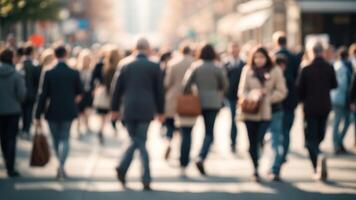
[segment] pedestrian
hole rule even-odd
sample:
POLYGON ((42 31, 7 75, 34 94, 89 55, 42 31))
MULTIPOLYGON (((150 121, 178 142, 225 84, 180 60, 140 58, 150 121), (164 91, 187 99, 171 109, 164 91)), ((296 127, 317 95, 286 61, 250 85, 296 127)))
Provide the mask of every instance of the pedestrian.
POLYGON ((55 49, 55 55, 58 62, 54 68, 46 72, 44 78, 41 88, 41 91, 36 112, 36 128, 42 129, 42 124, 40 120, 43 113, 45 113, 45 117, 48 122, 50 130, 53 140, 53 144, 59 164, 56 179, 60 180, 67 177, 65 169, 65 165, 70 149, 69 143, 71 123, 78 116, 78 103, 80 102, 83 91, 82 83, 81 82, 79 72, 71 68, 66 64, 67 52, 65 46, 60 46, 55 49), (48 100, 49 104, 47 105, 48 100))
POLYGON ((142 38, 137 41, 136 48, 136 53, 135 57, 132 61, 127 63, 118 71, 112 98, 112 118, 116 120, 121 119, 121 114, 129 135, 131 139, 131 143, 125 152, 124 156, 116 170, 118 179, 125 188, 126 182, 126 174, 133 158, 134 153, 138 149, 141 157, 143 170, 142 180, 144 190, 151 190, 151 176, 149 164, 149 156, 146 148, 147 132, 151 121, 156 117, 162 124, 164 120, 164 100, 163 77, 162 72, 158 63, 153 62, 148 59, 150 52, 150 46, 148 41, 142 38))
POLYGON ((190 158, 191 140, 191 133, 197 117, 192 117, 180 116, 176 113, 177 107, 177 99, 179 95, 182 95, 183 79, 185 74, 190 67, 194 61, 194 59, 191 54, 192 53, 189 44, 182 43, 180 49, 180 54, 176 57, 172 59, 167 68, 167 71, 164 80, 165 92, 165 109, 166 123, 170 125, 171 129, 168 135, 167 133, 168 141, 168 145, 165 156, 167 159, 167 155, 171 150, 171 141, 173 133, 175 127, 179 128, 181 136, 180 157, 180 164, 181 168, 182 176, 185 176, 186 171, 186 167, 188 166, 190 158))
POLYGON ((229 55, 227 60, 224 64, 224 67, 227 72, 227 74, 229 82, 229 86, 228 91, 226 96, 228 100, 231 114, 231 127, 230 134, 231 144, 230 148, 232 153, 236 153, 236 146, 237 140, 236 142, 238 131, 237 124, 235 119, 236 117, 236 103, 238 99, 237 96, 238 91, 238 87, 240 80, 241 73, 245 63, 240 57, 240 51, 239 46, 237 42, 232 42, 229 44, 228 51, 229 55))
POLYGON ((111 84, 116 70, 121 59, 120 51, 115 47, 108 47, 104 54, 103 63, 97 65, 93 72, 92 78, 92 82, 97 82, 94 91, 94 95, 93 104, 100 118, 100 129, 98 135, 99 140, 100 144, 104 144, 104 129, 110 108, 111 102, 110 103, 111 96, 110 91, 111 93, 111 84))
POLYGON ((239 86, 238 95, 239 99, 238 115, 238 119, 244 121, 246 126, 250 145, 249 152, 253 163, 254 171, 252 179, 257 182, 259 182, 260 178, 258 170, 259 164, 258 160, 259 158, 259 147, 272 119, 272 105, 281 101, 287 96, 287 89, 286 87, 282 69, 274 66, 271 59, 268 54, 267 50, 263 47, 256 47, 251 53, 247 66, 243 69, 239 86), (246 102, 252 102, 256 105, 252 112, 245 108, 246 102))
POLYGON ((20 63, 19 70, 24 74, 27 94, 22 106, 22 137, 29 140, 31 136, 30 130, 31 128, 33 116, 33 109, 37 94, 36 85, 35 87, 36 82, 34 78, 35 74, 35 72, 38 66, 35 65, 34 58, 34 48, 32 45, 28 44, 24 47, 24 58, 22 62, 20 63))
POLYGON ((298 78, 299 72, 299 66, 301 62, 300 56, 293 54, 287 47, 287 38, 285 32, 276 32, 273 36, 273 38, 276 50, 274 55, 280 57, 284 57, 286 61, 286 65, 284 70, 283 70, 286 83, 288 91, 287 97, 283 100, 281 109, 282 113, 282 126, 281 133, 280 142, 282 146, 281 162, 275 163, 274 168, 275 173, 278 174, 280 170, 282 164, 287 161, 287 156, 289 151, 290 135, 291 128, 292 128, 295 116, 295 110, 298 104, 298 98, 296 86, 296 82, 298 78))
POLYGON ((311 160, 314 172, 313 179, 323 180, 327 180, 327 168, 325 156, 321 155, 319 147, 325 136, 327 121, 329 113, 331 110, 331 105, 330 90, 337 88, 337 82, 335 72, 333 68, 323 57, 323 46, 318 42, 317 42, 311 46, 311 49, 308 49, 310 56, 312 59, 311 63, 302 68, 298 85, 298 92, 300 100, 303 104, 305 128, 305 137, 306 147, 309 153, 310 159, 311 160))
POLYGON ((25 98, 26 92, 26 88, 24 80, 22 76, 16 70, 14 66, 14 58, 15 54, 10 48, 4 48, 0 53, 0 120, 0 132, 1 148, 7 172, 8 177, 16 177, 20 176, 20 175, 15 168, 16 146, 16 137, 18 133, 18 128, 19 120, 21 112, 21 104, 25 98))
POLYGON ((348 52, 346 47, 340 47, 338 50, 338 59, 334 65, 334 69, 336 74, 337 82, 338 87, 331 91, 331 95, 332 105, 334 113, 333 130, 333 140, 334 150, 335 154, 347 153, 343 143, 343 141, 348 129, 351 122, 351 113, 349 99, 349 92, 351 88, 353 72, 352 65, 349 59, 348 52), (340 132, 340 124, 343 119, 343 126, 340 132))
POLYGON ((184 78, 183 85, 183 89, 184 93, 190 93, 194 85, 197 87, 203 118, 204 119, 205 133, 204 141, 202 146, 197 160, 196 165, 200 173, 205 176, 206 174, 204 163, 209 153, 210 147, 213 142, 214 138, 214 130, 215 120, 217 115, 223 104, 223 100, 226 92, 228 88, 228 82, 226 74, 224 70, 215 63, 217 55, 213 46, 209 44, 205 44, 200 48, 198 55, 199 60, 193 63, 191 68, 187 72, 184 78))
POLYGON ((91 85, 90 86, 92 75, 92 54, 90 50, 88 49, 84 49, 79 53, 77 61, 77 70, 79 71, 81 79, 84 89, 83 97, 79 104, 79 116, 77 120, 77 128, 79 137, 83 136, 82 135, 81 128, 82 121, 84 125, 86 132, 91 132, 91 130, 89 124, 89 110, 92 104, 93 98, 92 96, 91 85))
MULTIPOLYGON (((353 68, 353 75, 354 73, 353 81, 354 79, 353 83, 355 84, 356 72, 356 43, 353 43, 349 48, 349 54, 350 60, 352 64, 353 68)), ((354 145, 356 148, 356 109, 352 109, 353 116, 354 122, 354 132, 355 138, 354 145)), ((349 96, 354 97, 352 94, 356 93, 355 92, 355 89, 356 87, 352 87, 351 91, 351 95, 349 96)))

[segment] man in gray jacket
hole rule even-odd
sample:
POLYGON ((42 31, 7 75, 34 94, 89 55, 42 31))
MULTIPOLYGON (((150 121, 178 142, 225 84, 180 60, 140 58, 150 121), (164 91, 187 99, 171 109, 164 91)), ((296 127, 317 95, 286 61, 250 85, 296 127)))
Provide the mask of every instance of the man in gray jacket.
POLYGON ((15 162, 16 144, 16 136, 18 132, 18 124, 21 111, 21 104, 24 99, 26 94, 26 90, 25 83, 23 77, 14 69, 13 62, 14 52, 9 49, 5 49, 0 52, 0 120, 0 128, 1 148, 5 163, 7 171, 8 177, 18 177, 19 173, 15 170, 14 166, 15 162))
POLYGON ((158 64, 150 61, 148 58, 150 51, 150 47, 149 42, 145 39, 141 39, 137 42, 136 49, 137 51, 136 58, 124 65, 121 70, 117 73, 116 82, 114 81, 115 86, 113 91, 112 104, 112 118, 117 121, 120 117, 119 110, 120 108, 122 115, 122 120, 127 128, 131 140, 131 144, 128 148, 120 164, 116 169, 118 178, 125 188, 125 176, 133 158, 134 152, 138 149, 140 153, 143 164, 143 176, 142 178, 144 190, 151 190, 150 186, 151 178, 149 166, 149 158, 145 143, 146 144, 147 132, 150 122, 154 119, 155 115, 161 123, 164 121, 163 112, 164 114, 164 100, 163 79, 162 72, 158 64))

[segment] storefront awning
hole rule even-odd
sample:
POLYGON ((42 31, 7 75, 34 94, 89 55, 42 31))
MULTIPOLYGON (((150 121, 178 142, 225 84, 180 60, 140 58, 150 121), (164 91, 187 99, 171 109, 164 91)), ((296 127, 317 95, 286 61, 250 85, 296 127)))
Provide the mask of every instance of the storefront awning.
POLYGON ((301 11, 305 13, 308 12, 328 13, 333 12, 343 12, 341 13, 350 12, 356 12, 356 1, 354 0, 327 0, 329 1, 323 0, 313 0, 303 1, 301 0, 297 3, 300 5, 301 11))
POLYGON ((229 14, 224 17, 218 21, 218 32, 222 34, 228 35, 228 34, 232 33, 234 25, 238 20, 238 14, 236 13, 232 13, 234 14, 229 14))
POLYGON ((246 15, 240 18, 239 18, 238 22, 234 25, 234 32, 241 32, 252 29, 258 28, 262 26, 268 19, 270 16, 271 15, 270 10, 263 10, 265 11, 260 11, 252 13, 253 14, 246 15))

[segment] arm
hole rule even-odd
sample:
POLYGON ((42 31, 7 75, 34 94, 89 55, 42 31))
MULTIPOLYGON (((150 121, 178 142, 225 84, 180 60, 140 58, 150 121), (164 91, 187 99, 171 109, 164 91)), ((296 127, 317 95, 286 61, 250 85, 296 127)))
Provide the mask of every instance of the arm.
POLYGON ((174 82, 174 78, 173 65, 169 65, 167 68, 165 77, 164 78, 164 86, 165 90, 167 90, 172 87, 174 82))
POLYGON ((287 92, 286 82, 282 71, 280 68, 276 68, 276 80, 275 84, 276 84, 275 88, 271 94, 270 96, 271 102, 272 103, 278 103, 284 100, 287 95, 288 91, 287 92))
POLYGON ((192 88, 192 86, 195 82, 195 70, 196 68, 192 66, 191 66, 187 71, 184 76, 183 81, 183 93, 190 93, 192 88))
POLYGON ((160 66, 157 66, 155 75, 154 90, 155 95, 156 99, 155 100, 157 111, 158 114, 163 114, 164 112, 164 102, 165 98, 164 97, 164 93, 163 78, 163 74, 159 67, 160 66))
POLYGON ((248 67, 246 67, 248 66, 244 67, 241 73, 240 84, 239 82, 238 92, 237 94, 238 98, 243 98, 247 96, 249 92, 249 88, 247 83, 248 67))
MULTIPOLYGON (((340 74, 337 78, 336 73, 333 67, 331 65, 331 79, 330 77, 331 88, 329 89, 334 89, 338 87, 338 80, 339 78, 343 78, 345 80, 348 78, 344 77, 343 77, 345 73, 337 73, 340 74)), ((346 82, 345 87, 347 87, 347 83, 346 82)), ((345 93, 347 90, 348 89, 345 89, 345 93)), ((344 87, 342 86, 341 86, 339 87, 344 87)), ((346 75, 347 77, 347 74, 346 75)))
POLYGON ((222 69, 220 70, 219 71, 219 77, 218 75, 219 81, 218 79, 219 83, 219 88, 222 92, 223 91, 224 94, 227 93, 229 85, 227 74, 226 70, 222 69))
POLYGON ((304 67, 301 71, 300 75, 297 82, 297 89, 299 97, 300 102, 305 100, 307 85, 306 87, 305 73, 305 69, 304 67))
POLYGON ((122 97, 125 89, 125 82, 124 78, 125 74, 125 68, 121 69, 123 70, 118 70, 115 74, 112 85, 112 95, 111 106, 111 110, 114 112, 118 112, 120 108, 121 104, 122 97))

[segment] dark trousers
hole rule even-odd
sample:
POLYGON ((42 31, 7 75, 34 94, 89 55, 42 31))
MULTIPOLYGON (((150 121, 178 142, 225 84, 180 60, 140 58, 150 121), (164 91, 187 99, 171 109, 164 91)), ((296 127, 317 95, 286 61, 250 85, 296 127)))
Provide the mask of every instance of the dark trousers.
POLYGON ((173 138, 173 135, 176 128, 175 129, 174 118, 168 118, 166 119, 164 124, 165 124, 167 130, 166 135, 167 139, 170 140, 173 138))
POLYGON ((328 115, 323 115, 325 116, 305 116, 305 137, 306 147, 309 153, 310 157, 314 170, 316 170, 317 166, 317 159, 320 152, 319 146, 320 144, 323 140, 325 136, 327 121, 328 115))
POLYGON ((247 129, 250 146, 249 147, 249 153, 252 160, 254 167, 256 173, 259 165, 258 162, 259 156, 258 154, 260 145, 262 144, 262 140, 269 126, 270 121, 250 121, 246 120, 245 123, 247 129))
POLYGON ((33 111, 34 103, 35 102, 27 100, 29 101, 25 101, 22 106, 22 121, 23 125, 22 130, 23 131, 27 133, 29 133, 31 127, 33 116, 33 111))
POLYGON ((128 133, 131 139, 131 143, 127 149, 122 160, 121 161, 118 168, 122 173, 126 175, 127 171, 129 168, 133 159, 134 154, 137 149, 139 150, 142 162, 142 168, 143 173, 142 178, 142 182, 145 184, 149 184, 151 181, 151 177, 149 163, 149 157, 148 152, 146 148, 147 133, 150 123, 149 121, 125 121, 125 126, 127 127, 128 133))
POLYGON ((214 129, 215 121, 218 111, 219 110, 203 110, 202 113, 204 121, 205 127, 205 136, 204 140, 203 145, 199 154, 199 159, 203 162, 206 158, 209 152, 211 144, 213 143, 214 137, 214 129))
POLYGON ((1 148, 6 168, 8 172, 12 172, 14 169, 16 150, 16 136, 18 132, 18 129, 19 115, 0 115, 0 130, 1 148))
POLYGON ((237 142, 237 140, 236 142, 238 132, 236 124, 236 119, 235 121, 236 115, 236 101, 238 100, 229 100, 229 105, 231 113, 231 129, 230 136, 231 142, 231 146, 235 146, 237 142))
POLYGON ((180 163, 181 167, 187 167, 189 163, 190 152, 191 148, 191 134, 193 127, 182 127, 181 130, 182 139, 181 143, 180 154, 180 163))

